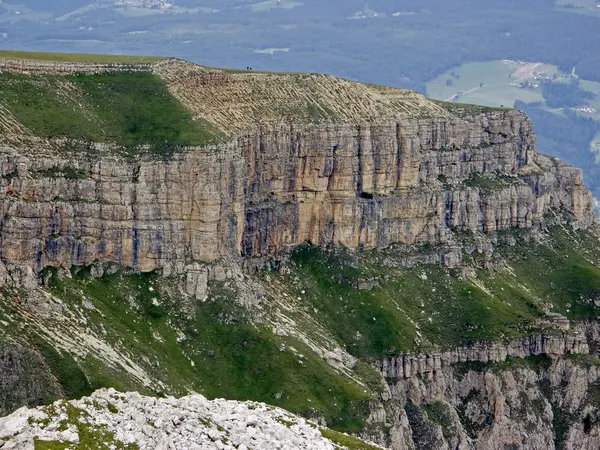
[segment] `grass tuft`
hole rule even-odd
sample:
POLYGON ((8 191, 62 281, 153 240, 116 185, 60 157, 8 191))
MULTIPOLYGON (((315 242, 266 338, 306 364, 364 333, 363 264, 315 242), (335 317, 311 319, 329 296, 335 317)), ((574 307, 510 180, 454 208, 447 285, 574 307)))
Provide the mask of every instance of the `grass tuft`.
POLYGON ((380 450, 379 448, 368 444, 361 440, 357 438, 329 429, 320 428, 321 435, 335 444, 340 446, 349 450, 380 450))

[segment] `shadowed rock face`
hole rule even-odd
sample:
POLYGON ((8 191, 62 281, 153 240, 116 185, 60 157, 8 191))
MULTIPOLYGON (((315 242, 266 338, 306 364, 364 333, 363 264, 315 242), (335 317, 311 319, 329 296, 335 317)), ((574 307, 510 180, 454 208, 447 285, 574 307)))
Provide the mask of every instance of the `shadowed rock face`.
POLYGON ((0 346, 0 417, 12 412, 16 407, 25 405, 32 406, 62 397, 64 392, 42 357, 34 350, 20 345, 3 342, 0 346))
MULTIPOLYGON (((598 409, 596 399, 600 373, 597 366, 577 364, 566 358, 545 361, 546 367, 538 368, 525 366, 501 369, 463 369, 448 367, 426 377, 416 377, 391 383, 386 394, 391 401, 386 412, 382 408, 372 414, 381 422, 393 423, 390 433, 393 437, 386 445, 395 450, 412 448, 427 449, 493 450, 516 449, 597 449, 600 444, 600 434, 597 427, 598 409)), ((373 426, 370 433, 372 439, 384 441, 373 426)))
POLYGON ((599 415, 597 398, 600 380, 600 367, 594 354, 588 355, 589 350, 597 348, 600 329, 597 320, 579 325, 562 337, 539 337, 511 343, 476 343, 469 347, 459 348, 426 357, 418 357, 407 355, 382 361, 380 368, 387 381, 387 390, 381 394, 382 402, 374 407, 370 419, 374 425, 387 423, 389 435, 384 437, 376 426, 369 428, 364 434, 396 450, 412 448, 425 449, 539 449, 558 448, 597 449, 600 445, 600 433, 597 425, 599 415))
POLYGON ((544 214, 554 210, 570 211, 575 227, 587 227, 592 221, 591 196, 583 185, 580 171, 534 152, 535 140, 530 121, 518 111, 496 111, 465 118, 411 119, 375 124, 352 125, 270 126, 243 133, 229 144, 212 148, 188 149, 168 160, 146 159, 138 163, 125 162, 114 157, 35 156, 31 150, 4 148, 0 159, 2 215, 0 220, 2 260, 9 273, 38 272, 47 265, 67 267, 101 261, 116 261, 141 271, 165 269, 179 274, 191 262, 210 262, 224 256, 268 256, 307 241, 322 246, 333 244, 354 248, 375 248, 397 243, 446 243, 452 240, 451 229, 493 232, 513 227, 530 228, 544 224, 544 214))

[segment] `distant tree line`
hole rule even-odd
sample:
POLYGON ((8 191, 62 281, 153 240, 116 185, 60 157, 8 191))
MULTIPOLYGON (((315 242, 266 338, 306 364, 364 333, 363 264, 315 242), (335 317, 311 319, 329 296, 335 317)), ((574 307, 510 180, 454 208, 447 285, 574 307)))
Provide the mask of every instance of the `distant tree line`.
POLYGON ((542 88, 543 96, 548 107, 554 108, 575 107, 584 105, 586 101, 594 98, 594 93, 581 89, 579 79, 575 79, 568 83, 555 82, 548 80, 542 81, 542 88))

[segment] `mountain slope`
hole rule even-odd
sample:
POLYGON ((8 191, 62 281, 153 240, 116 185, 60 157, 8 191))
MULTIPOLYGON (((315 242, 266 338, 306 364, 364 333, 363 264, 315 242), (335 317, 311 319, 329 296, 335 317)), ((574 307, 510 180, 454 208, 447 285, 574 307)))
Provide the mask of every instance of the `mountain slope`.
POLYGON ((433 102, 408 91, 353 83, 323 75, 238 72, 203 67, 169 59, 151 63, 46 61, 4 60, 0 158, 0 235, 0 368, 0 406, 6 414, 20 406, 82 396, 104 386, 162 396, 199 392, 207 397, 262 401, 303 415, 338 430, 359 433, 391 448, 497 448, 501 446, 597 445, 597 407, 584 400, 596 392, 600 266, 599 233, 580 171, 536 152, 532 124, 522 112, 433 102), (532 404, 516 401, 527 391, 532 404), (19 379, 37 380, 25 387, 19 379))

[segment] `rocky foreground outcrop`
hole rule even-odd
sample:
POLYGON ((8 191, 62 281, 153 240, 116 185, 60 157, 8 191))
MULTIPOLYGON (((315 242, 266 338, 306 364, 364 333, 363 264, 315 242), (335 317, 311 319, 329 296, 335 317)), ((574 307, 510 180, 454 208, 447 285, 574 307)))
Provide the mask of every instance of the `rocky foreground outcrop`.
POLYGON ((95 448, 121 448, 125 445, 133 444, 141 450, 195 450, 208 449, 230 450, 267 449, 290 450, 333 450, 340 447, 323 437, 317 426, 283 410, 262 404, 219 400, 209 401, 198 394, 178 399, 172 398, 160 399, 142 396, 137 393, 121 394, 111 389, 97 391, 92 396, 69 402, 58 402, 52 405, 35 409, 22 408, 7 417, 0 419, 0 449, 5 450, 29 450, 34 448, 34 442, 91 445, 95 448))

